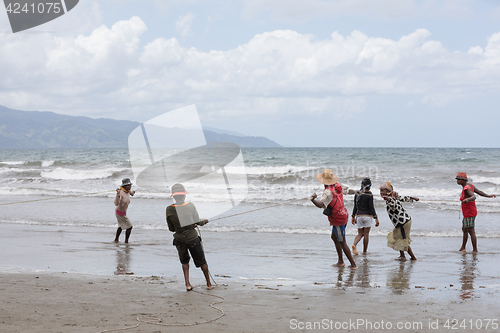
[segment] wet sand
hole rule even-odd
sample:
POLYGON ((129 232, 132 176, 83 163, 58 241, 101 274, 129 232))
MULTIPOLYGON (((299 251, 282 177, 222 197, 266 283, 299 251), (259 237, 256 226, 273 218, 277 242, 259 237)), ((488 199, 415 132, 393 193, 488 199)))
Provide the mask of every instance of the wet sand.
MULTIPOLYGON (((112 243, 114 228, 98 228, 11 224, 1 223, 2 231, 0 246, 2 257, 0 265, 0 332, 99 332, 127 328, 132 332, 275 332, 333 330, 360 332, 384 331, 402 324, 405 332, 451 331, 456 318, 461 326, 456 327, 462 332, 477 332, 481 323, 483 332, 499 332, 488 319, 499 321, 500 274, 497 265, 500 255, 495 239, 482 238, 478 239, 480 254, 458 253, 461 238, 415 237, 412 246, 419 261, 395 262, 398 253, 385 246, 384 237, 371 237, 369 255, 356 256, 358 270, 335 267, 336 255, 330 239, 325 235, 224 232, 202 232, 207 258, 212 275, 219 286, 206 293, 223 297, 225 301, 217 305, 225 314, 222 318, 200 325, 167 327, 136 321, 160 317, 162 324, 192 324, 217 318, 221 313, 208 305, 223 299, 184 290, 181 268, 168 232, 153 230, 134 230, 129 245, 112 243)), ((195 289, 204 292, 201 270, 191 267, 192 283, 199 286, 195 289)))

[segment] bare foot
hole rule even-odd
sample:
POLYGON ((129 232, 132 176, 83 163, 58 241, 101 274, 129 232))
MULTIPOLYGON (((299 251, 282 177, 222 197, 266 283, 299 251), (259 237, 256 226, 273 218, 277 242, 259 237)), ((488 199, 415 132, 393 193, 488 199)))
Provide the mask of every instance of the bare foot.
POLYGON ((411 257, 411 260, 417 260, 417 258, 415 257, 411 257))
POLYGON ((207 290, 211 290, 215 287, 214 286, 210 285, 207 285, 207 290))
POLYGON ((352 245, 353 254, 356 255, 358 255, 359 254, 357 250, 356 245, 352 245))
POLYGON ((462 252, 466 252, 466 249, 464 248, 460 248, 459 251, 462 252))
POLYGON ((193 289, 193 287, 191 286, 186 286, 186 290, 188 291, 192 291, 193 289))
POLYGON ((114 241, 114 243, 118 243, 119 242, 116 238, 114 241))
POLYGON ((476 250, 471 251, 474 253, 478 253, 478 252, 477 248, 476 250))
POLYGON ((343 267, 345 266, 345 263, 341 262, 343 263, 338 263, 334 264, 334 266, 343 267))
POLYGON ((402 261, 406 261, 407 260, 406 257, 399 257, 394 260, 402 261))
POLYGON ((357 269, 359 268, 355 265, 350 265, 349 268, 353 269, 357 269))

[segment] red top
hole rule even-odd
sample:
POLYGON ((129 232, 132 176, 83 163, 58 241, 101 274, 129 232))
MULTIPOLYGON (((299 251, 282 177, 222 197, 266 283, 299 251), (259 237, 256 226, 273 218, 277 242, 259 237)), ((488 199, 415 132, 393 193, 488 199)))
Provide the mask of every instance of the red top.
POLYGON ((340 184, 336 183, 336 184, 327 186, 327 189, 331 191, 333 195, 333 199, 328 205, 333 207, 333 211, 328 217, 331 226, 342 226, 346 224, 348 220, 349 215, 345 206, 343 199, 342 188, 340 184))
MULTIPOLYGON (((461 202, 463 203, 461 205, 464 218, 468 218, 477 216, 477 210, 476 206, 475 201, 470 201, 466 203, 461 202)), ((463 188, 460 199, 461 201, 465 199, 466 199, 465 194, 465 192, 469 189, 471 189, 474 193, 474 185, 470 184, 466 184, 463 188)))

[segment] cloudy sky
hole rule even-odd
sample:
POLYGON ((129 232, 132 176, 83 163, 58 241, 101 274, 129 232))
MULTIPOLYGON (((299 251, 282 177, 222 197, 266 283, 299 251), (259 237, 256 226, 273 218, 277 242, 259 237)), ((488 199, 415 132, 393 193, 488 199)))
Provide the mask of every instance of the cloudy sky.
POLYGON ((56 20, 23 32, 12 34, 6 12, 0 9, 0 104, 14 109, 52 111, 62 114, 130 120, 142 122, 179 107, 195 104, 203 125, 258 136, 265 136, 285 146, 398 147, 500 147, 500 111, 500 2, 492 0, 129 0, 81 0, 74 9, 56 20))

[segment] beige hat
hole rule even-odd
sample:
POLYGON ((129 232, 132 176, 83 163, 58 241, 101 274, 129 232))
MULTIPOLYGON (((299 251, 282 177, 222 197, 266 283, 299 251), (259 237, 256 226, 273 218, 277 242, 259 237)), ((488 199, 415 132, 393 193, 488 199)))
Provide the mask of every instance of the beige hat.
POLYGON ((316 175, 316 179, 323 184, 328 185, 332 185, 338 182, 338 177, 335 175, 334 175, 332 170, 328 169, 324 169, 323 173, 318 174, 316 175))

